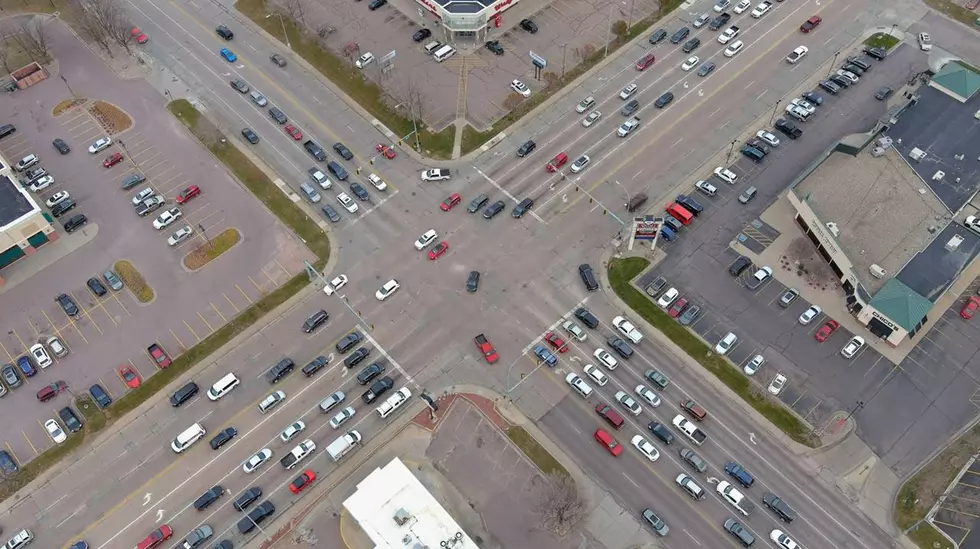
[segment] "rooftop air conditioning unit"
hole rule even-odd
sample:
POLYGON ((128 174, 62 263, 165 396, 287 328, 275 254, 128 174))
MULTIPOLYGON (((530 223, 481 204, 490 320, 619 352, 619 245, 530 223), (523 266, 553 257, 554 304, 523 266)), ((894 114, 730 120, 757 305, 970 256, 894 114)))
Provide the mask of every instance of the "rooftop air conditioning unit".
POLYGON ((834 237, 838 237, 840 232, 838 227, 836 223, 834 222, 828 222, 827 221, 826 226, 829 231, 834 237))
POLYGON ((890 148, 893 144, 893 139, 888 136, 884 136, 876 140, 876 145, 881 148, 886 149, 890 148))
POLYGON ((965 239, 960 235, 953 235, 949 240, 945 246, 945 249, 950 252, 954 252, 958 249, 960 245, 965 239))
POLYGON ((886 151, 886 149, 879 147, 874 147, 871 152, 871 156, 876 158, 884 155, 886 151))
POLYGON ((940 181, 944 178, 945 174, 946 173, 941 170, 937 170, 935 174, 930 178, 934 181, 940 181))
POLYGON ((393 519, 399 526, 403 526, 412 518, 410 513, 408 513, 405 509, 401 508, 394 513, 393 519))
POLYGON ((919 148, 915 147, 909 153, 910 158, 916 161, 921 161, 926 158, 927 154, 919 148))
POLYGON ((886 270, 880 266, 876 264, 872 264, 869 269, 870 273, 876 278, 881 279, 886 275, 886 270))

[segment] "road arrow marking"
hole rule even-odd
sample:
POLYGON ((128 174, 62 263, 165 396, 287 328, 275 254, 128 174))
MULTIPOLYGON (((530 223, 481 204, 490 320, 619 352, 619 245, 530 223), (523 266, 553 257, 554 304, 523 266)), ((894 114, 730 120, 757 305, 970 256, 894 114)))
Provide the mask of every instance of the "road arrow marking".
POLYGON ((752 444, 755 445, 757 444, 756 438, 754 433, 749 433, 749 439, 752 444))
POLYGON ((567 203, 568 202, 567 193, 562 195, 562 201, 563 203, 567 203))
POLYGON ((143 501, 143 506, 145 506, 149 504, 152 498, 152 494, 147 492, 144 496, 143 501))
POLYGON ((157 522, 161 522, 165 513, 165 510, 161 509, 158 509, 157 514, 157 522))
POLYGON ((719 479, 718 479, 714 477, 709 477, 706 479, 709 484, 715 484, 719 482, 719 479))
POLYGON ((698 91, 698 95, 699 97, 703 97, 704 93, 702 88, 701 90, 699 87, 698 91))
POLYGON ((575 356, 571 356, 569 360, 573 362, 581 362, 581 357, 575 356))

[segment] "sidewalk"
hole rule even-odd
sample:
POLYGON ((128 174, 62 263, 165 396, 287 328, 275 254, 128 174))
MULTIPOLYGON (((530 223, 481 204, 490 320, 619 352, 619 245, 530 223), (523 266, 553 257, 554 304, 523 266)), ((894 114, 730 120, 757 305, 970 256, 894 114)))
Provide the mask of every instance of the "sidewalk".
POLYGON ((32 253, 4 268, 0 273, 0 295, 12 290, 19 284, 31 278, 80 248, 95 239, 99 231, 99 225, 92 223, 87 224, 78 232, 71 234, 63 234, 57 230, 60 226, 55 222, 56 231, 49 236, 49 242, 38 248, 32 253))

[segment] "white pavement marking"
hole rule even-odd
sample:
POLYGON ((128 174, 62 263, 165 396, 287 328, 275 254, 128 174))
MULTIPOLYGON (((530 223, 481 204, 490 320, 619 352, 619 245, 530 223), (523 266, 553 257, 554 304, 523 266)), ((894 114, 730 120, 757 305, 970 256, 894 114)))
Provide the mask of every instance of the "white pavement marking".
POLYGON ((685 534, 687 534, 697 545, 701 546, 701 543, 691 534, 686 530, 684 530, 685 534))
POLYGON ((399 192, 396 188, 395 192, 388 194, 381 201, 374 205, 356 218, 354 218, 350 224, 351 227, 382 206, 386 202, 394 197, 399 192))
POLYGON ((421 390, 421 386, 416 382, 415 382, 413 377, 408 374, 404 369, 371 335, 365 331, 364 334, 366 339, 371 342, 381 355, 385 357, 391 365, 395 367, 407 383, 412 384, 416 389, 421 390))
MULTIPOLYGON (((513 195, 503 188, 495 181, 475 166, 473 167, 476 171, 512 201, 516 204, 520 202, 513 195)), ((543 219, 532 209, 529 214, 543 224, 547 225, 547 222, 543 219)))
POLYGON ((621 474, 632 484, 639 489, 640 489, 640 486, 632 479, 627 475, 624 473, 621 474))

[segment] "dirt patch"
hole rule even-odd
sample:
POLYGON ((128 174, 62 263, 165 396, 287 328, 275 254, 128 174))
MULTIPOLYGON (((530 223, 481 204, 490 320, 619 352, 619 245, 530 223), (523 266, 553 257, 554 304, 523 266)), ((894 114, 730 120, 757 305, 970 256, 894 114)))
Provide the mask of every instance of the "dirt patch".
POLYGON ((105 101, 97 100, 87 109, 109 135, 114 135, 129 129, 133 126, 133 121, 131 117, 118 107, 105 101))
POLYGON ((155 297, 155 293, 151 286, 148 285, 144 278, 131 262, 124 260, 119 260, 114 264, 114 269, 129 289, 140 303, 150 303, 155 297))
POLYGON ((53 108, 52 112, 52 116, 57 117, 72 109, 83 105, 88 102, 88 99, 82 98, 65 99, 53 108))
POLYGON ((215 237, 210 239, 210 242, 205 242, 189 253, 183 259, 183 263, 186 268, 193 271, 203 268, 207 264, 232 248, 241 241, 241 234, 236 228, 228 228, 215 237))

